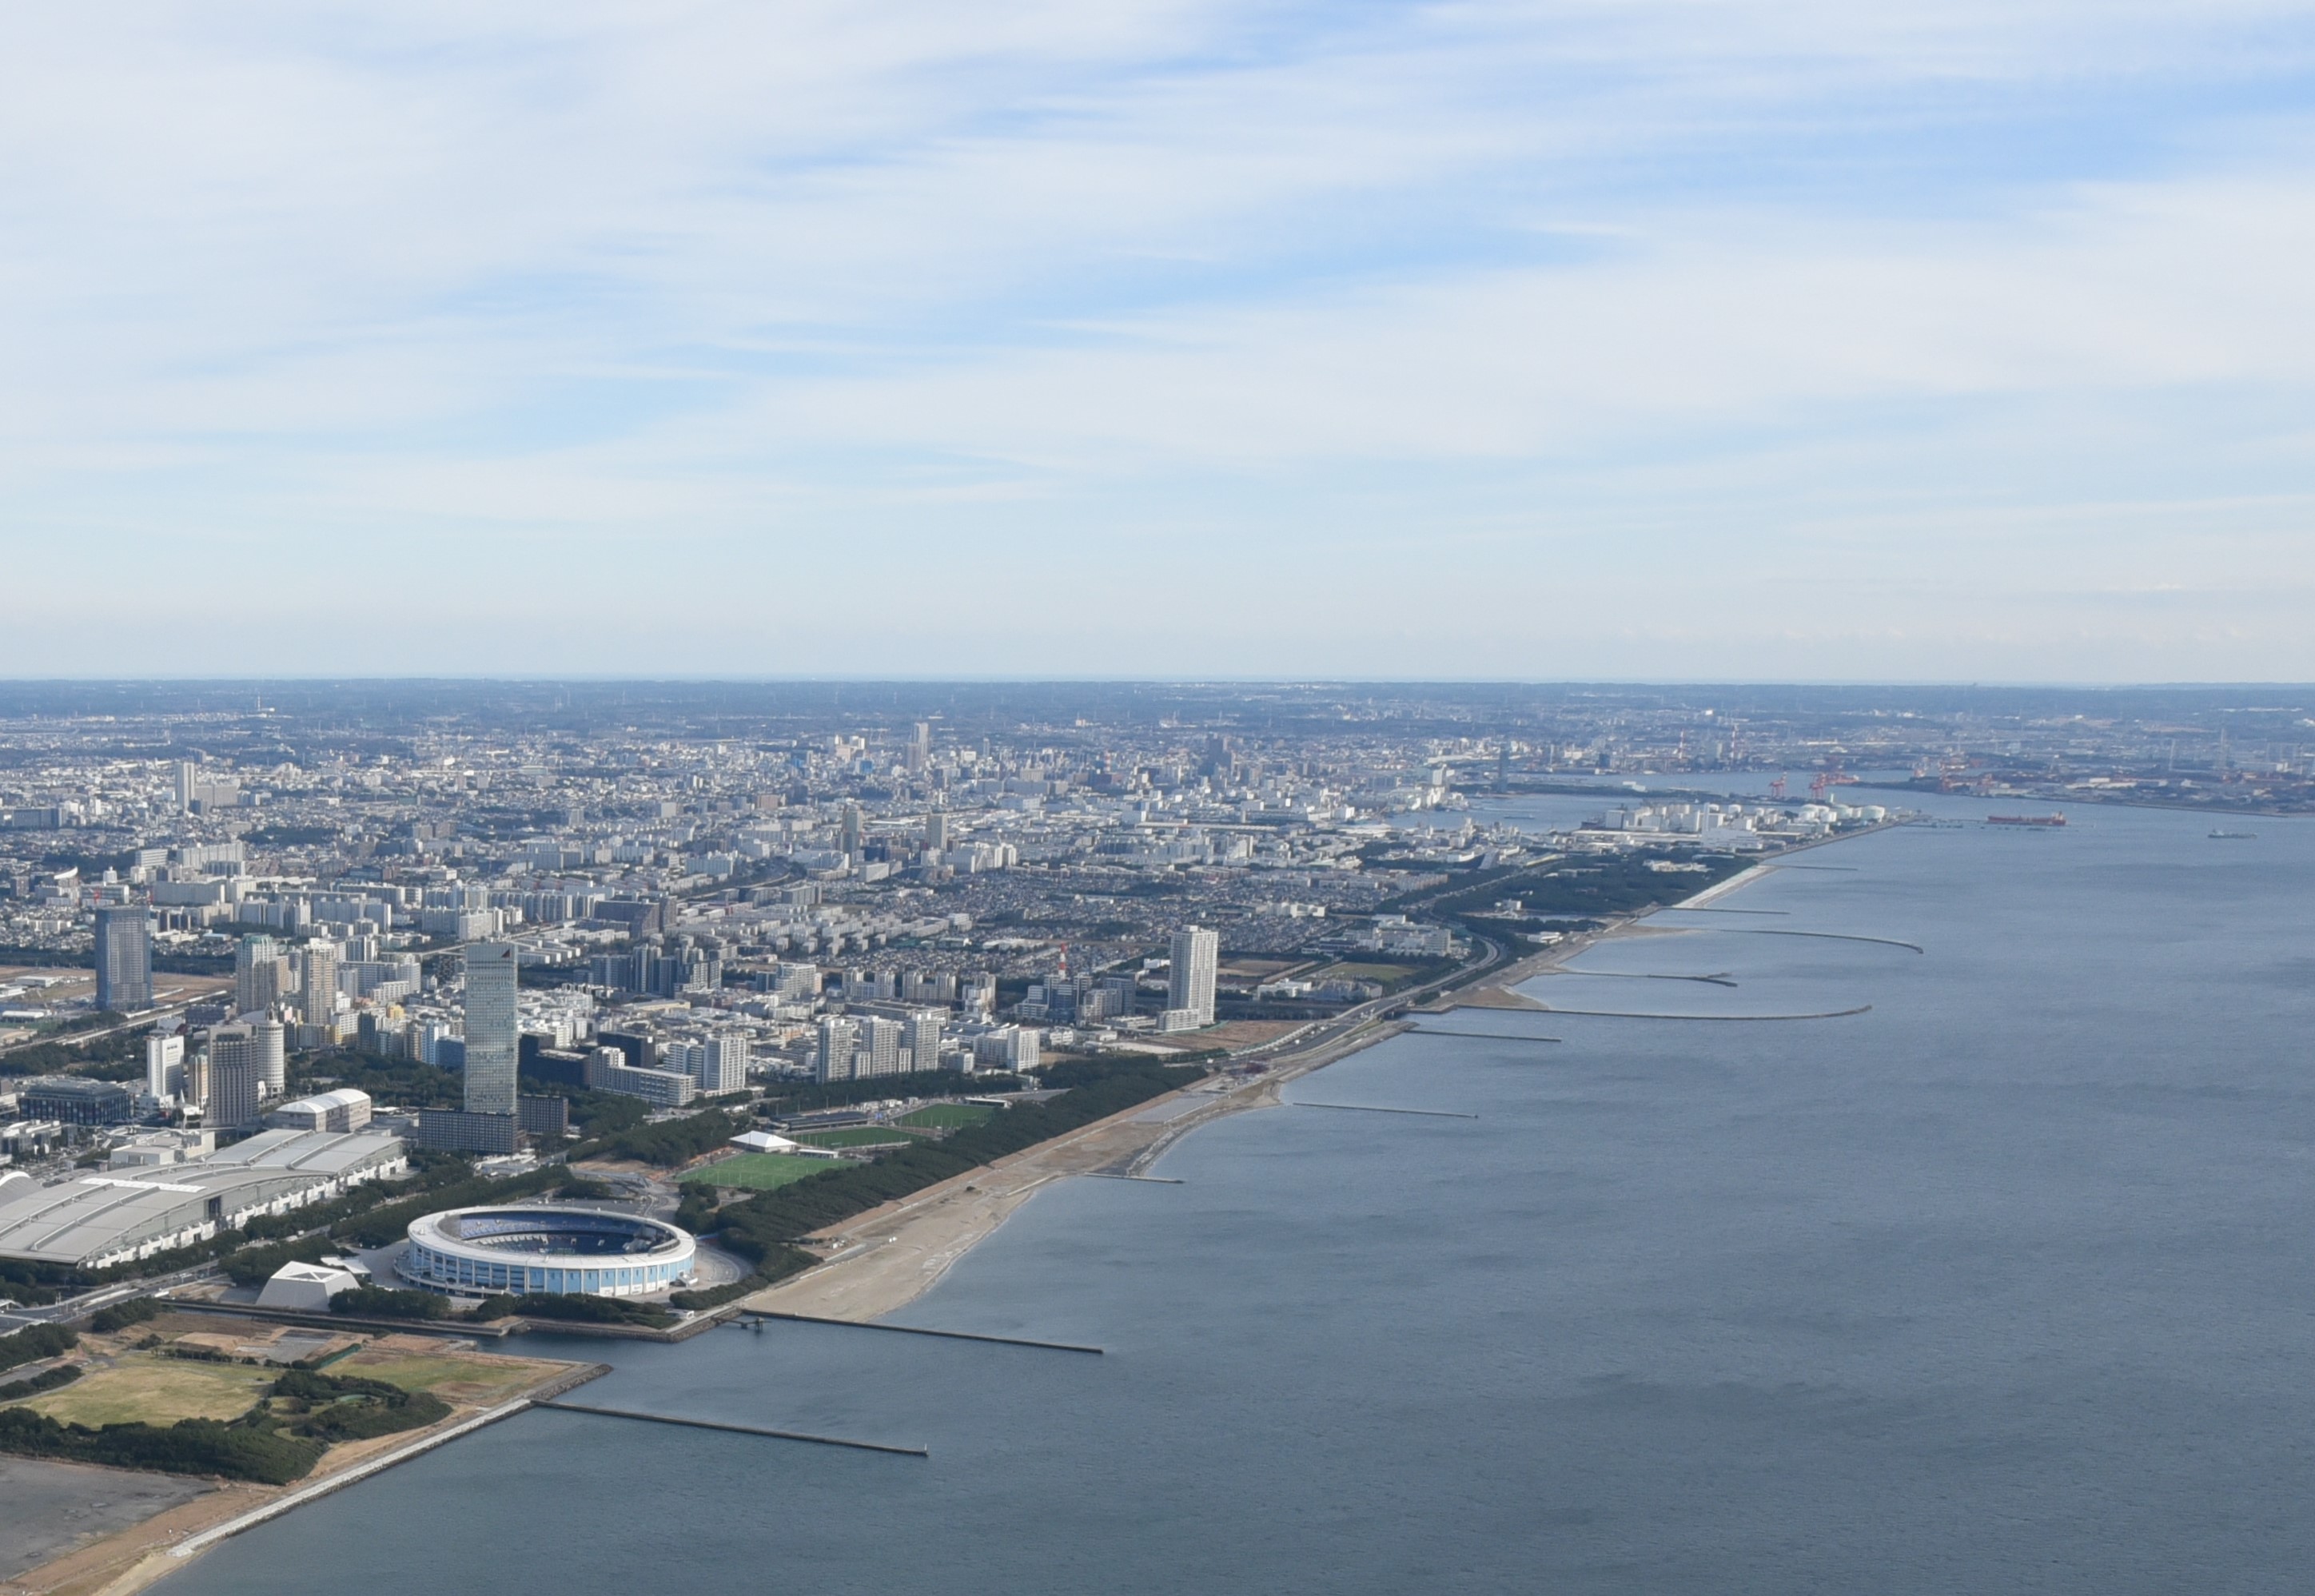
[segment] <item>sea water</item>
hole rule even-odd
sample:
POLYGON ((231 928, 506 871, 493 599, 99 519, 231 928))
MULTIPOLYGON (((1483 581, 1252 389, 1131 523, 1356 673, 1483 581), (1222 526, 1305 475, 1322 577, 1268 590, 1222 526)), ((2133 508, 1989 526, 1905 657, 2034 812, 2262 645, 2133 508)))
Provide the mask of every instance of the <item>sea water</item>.
POLYGON ((2078 809, 2062 832, 1986 829, 1982 804, 1939 802, 1964 829, 1903 828, 1806 852, 1702 912, 1657 916, 1685 933, 1613 939, 1525 989, 1557 1007, 1723 1016, 1870 1010, 1844 1019, 1627 1019, 1468 1009, 1432 1024, 1516 1040, 1408 1035, 1293 1083, 1296 1100, 1477 1114, 1476 1121, 1290 1107, 1236 1115, 1187 1137, 1155 1170, 1183 1185, 1073 1180, 1046 1189, 899 1320, 1105 1346, 1103 1358, 798 1325, 720 1331, 676 1347, 535 1336, 522 1349, 617 1365, 578 1400, 930 1447, 926 1461, 541 1411, 460 1441, 225 1544, 164 1587, 173 1596, 445 1590, 567 1596, 666 1589, 1028 1596, 1069 1592, 2283 1592, 2308 1588, 2315 1481, 2315 1251, 2309 1200, 2315 1170, 2315 825, 2259 819, 2255 841, 2211 841, 2206 816, 2078 809))

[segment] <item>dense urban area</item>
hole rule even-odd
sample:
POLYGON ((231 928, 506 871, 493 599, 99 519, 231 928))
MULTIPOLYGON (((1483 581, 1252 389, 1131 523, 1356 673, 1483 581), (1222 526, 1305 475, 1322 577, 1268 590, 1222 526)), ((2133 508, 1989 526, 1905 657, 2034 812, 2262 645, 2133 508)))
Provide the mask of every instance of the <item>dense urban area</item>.
MULTIPOLYGON (((0 1451, 286 1485, 349 1442, 429 1427, 478 1408, 427 1395, 446 1378, 409 1333, 563 1319, 628 1334, 674 1334, 825 1260, 844 1221, 1211 1080, 1251 1079, 1494 970, 1727 879, 1760 856, 1902 818, 1909 792, 1982 794, 2005 823, 2062 825, 2064 805, 2125 802, 2270 813, 2315 802, 2308 711, 2248 692, 1937 689, 353 682, 350 684, 59 684, 0 688, 0 1451), (1555 795, 1570 818, 1542 824, 1520 803, 1555 795)), ((466 1352, 473 1389, 546 1388, 569 1370, 466 1352)))

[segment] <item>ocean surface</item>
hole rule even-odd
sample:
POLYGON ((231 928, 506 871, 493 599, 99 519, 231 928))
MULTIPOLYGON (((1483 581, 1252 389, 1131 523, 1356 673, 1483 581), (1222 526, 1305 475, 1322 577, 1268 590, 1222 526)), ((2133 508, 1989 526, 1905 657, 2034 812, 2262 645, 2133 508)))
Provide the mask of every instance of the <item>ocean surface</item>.
MULTIPOLYGON (((1705 912, 1661 916, 1687 932, 1612 941, 1527 989, 1558 1006, 1750 1016, 1872 1006, 1831 1021, 1657 1020, 1468 1010, 1434 1024, 1510 1039, 1406 1036, 1295 1083, 1300 1101, 1471 1113, 1477 1121, 1292 1107, 1230 1117, 1177 1145, 1156 1170, 1182 1186, 1082 1180, 1049 1187, 901 1320, 1104 1345, 1103 1359, 804 1326, 720 1331, 680 1347, 531 1337, 536 1351, 617 1364, 578 1399, 928 1446, 928 1462, 549 1412, 523 1414, 226 1544, 161 1587, 171 1596, 488 1590, 495 1596, 593 1596, 667 1588, 1022 1596, 1089 1592, 2303 1592, 2315 1565, 2315 825, 2230 820, 2255 841, 2211 841, 2206 816, 2078 808, 2062 833, 1986 829, 1983 802, 1930 801, 1965 828, 1903 828, 1807 852, 1705 912)), ((1479 812, 1564 820, 1567 800, 1479 812)))

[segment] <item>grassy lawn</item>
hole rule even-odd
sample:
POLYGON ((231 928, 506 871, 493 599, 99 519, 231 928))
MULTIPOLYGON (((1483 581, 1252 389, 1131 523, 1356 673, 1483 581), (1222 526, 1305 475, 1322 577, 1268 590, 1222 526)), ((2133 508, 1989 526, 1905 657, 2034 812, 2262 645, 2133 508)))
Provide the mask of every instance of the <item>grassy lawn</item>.
POLYGON ((682 1182, 753 1190, 773 1190, 818 1173, 842 1166, 832 1160, 779 1154, 744 1154, 682 1175, 682 1182))
POLYGON ((552 1366, 531 1361, 457 1352, 429 1353, 368 1348, 332 1363, 327 1373, 377 1379, 413 1391, 428 1391, 455 1405, 490 1405, 510 1399, 546 1377, 552 1366))
POLYGON ((165 1426, 185 1418, 234 1419, 247 1412, 280 1370, 237 1365, 217 1364, 139 1353, 127 1353, 112 1368, 89 1373, 75 1384, 36 1397, 22 1405, 62 1422, 94 1426, 137 1421, 165 1426))
POLYGON ((832 1148, 852 1148, 900 1145, 907 1145, 912 1139, 899 1130, 880 1127, 849 1127, 829 1130, 797 1132, 790 1137, 800 1144, 832 1148))
POLYGON ((1376 982, 1389 989, 1408 980, 1415 972, 1406 966, 1382 963, 1338 962, 1312 972, 1306 978, 1316 981, 1336 980, 1359 980, 1376 982))
POLYGON ((908 1114, 899 1122, 910 1126, 939 1129, 958 1128, 980 1123, 999 1111, 987 1104, 935 1104, 908 1114))

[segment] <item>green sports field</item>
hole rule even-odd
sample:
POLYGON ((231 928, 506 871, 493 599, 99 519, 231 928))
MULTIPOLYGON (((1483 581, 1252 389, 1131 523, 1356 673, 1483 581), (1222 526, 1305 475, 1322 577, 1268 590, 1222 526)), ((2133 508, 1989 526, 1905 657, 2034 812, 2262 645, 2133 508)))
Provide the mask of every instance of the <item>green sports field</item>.
POLYGON ((829 1148, 855 1148, 878 1146, 903 1145, 913 1139, 899 1130, 863 1126, 817 1131, 792 1132, 791 1139, 801 1144, 829 1148))
POLYGON ((899 1122, 908 1126, 935 1129, 960 1128, 980 1123, 998 1111, 990 1105, 942 1103, 932 1104, 906 1115, 899 1122))
POLYGON ((832 1160, 779 1154, 745 1154, 703 1167, 680 1177, 683 1184, 702 1184, 754 1190, 772 1190, 840 1166, 832 1160))

